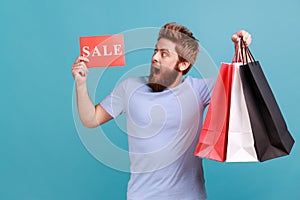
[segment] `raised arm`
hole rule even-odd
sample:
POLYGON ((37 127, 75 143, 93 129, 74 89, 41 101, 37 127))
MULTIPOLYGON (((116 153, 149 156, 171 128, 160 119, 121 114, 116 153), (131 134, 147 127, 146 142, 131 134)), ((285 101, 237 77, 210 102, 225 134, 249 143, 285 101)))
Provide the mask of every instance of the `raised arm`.
POLYGON ((79 116, 84 126, 88 127, 89 128, 93 128, 98 126, 112 119, 112 116, 107 113, 103 107, 99 104, 95 106, 89 97, 87 88, 86 83, 88 72, 88 70, 85 63, 90 61, 85 57, 81 56, 79 56, 76 60, 72 67, 72 73, 75 80, 76 88, 77 105, 78 109, 79 116))

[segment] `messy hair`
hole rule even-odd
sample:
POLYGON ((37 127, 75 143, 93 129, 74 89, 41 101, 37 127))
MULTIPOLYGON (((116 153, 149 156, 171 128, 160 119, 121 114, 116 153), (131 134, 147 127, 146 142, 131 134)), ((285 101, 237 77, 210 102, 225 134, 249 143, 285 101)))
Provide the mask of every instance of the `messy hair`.
POLYGON ((190 65, 187 69, 183 71, 183 74, 186 74, 191 68, 194 64, 196 60, 199 51, 199 47, 198 40, 194 37, 192 32, 188 29, 185 27, 174 22, 170 22, 172 23, 168 23, 161 28, 159 34, 158 40, 162 38, 164 38, 168 39, 176 44, 176 48, 175 49, 176 51, 179 56, 179 62, 186 62, 186 61, 190 63, 190 65))

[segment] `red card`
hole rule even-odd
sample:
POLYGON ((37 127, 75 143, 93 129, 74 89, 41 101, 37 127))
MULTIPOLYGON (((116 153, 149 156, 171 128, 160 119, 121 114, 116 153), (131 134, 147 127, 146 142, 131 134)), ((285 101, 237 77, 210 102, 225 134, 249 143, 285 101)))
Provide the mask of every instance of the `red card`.
POLYGON ((124 42, 123 35, 118 34, 118 35, 95 36, 80 37, 80 54, 86 57, 91 61, 87 63, 87 68, 99 67, 120 66, 124 66, 125 64, 124 46, 124 42))

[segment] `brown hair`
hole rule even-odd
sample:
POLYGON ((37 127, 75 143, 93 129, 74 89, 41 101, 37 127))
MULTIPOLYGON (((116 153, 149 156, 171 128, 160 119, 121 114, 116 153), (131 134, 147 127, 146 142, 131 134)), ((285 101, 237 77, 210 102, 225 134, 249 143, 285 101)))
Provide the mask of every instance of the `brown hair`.
POLYGON ((188 29, 185 27, 174 22, 170 22, 172 23, 168 23, 161 28, 159 34, 158 40, 162 38, 165 38, 170 40, 175 43, 176 43, 176 47, 175 49, 179 56, 179 62, 183 62, 187 61, 192 64, 185 70, 183 71, 183 75, 187 73, 195 62, 199 51, 199 47, 198 40, 194 37, 192 32, 188 29))

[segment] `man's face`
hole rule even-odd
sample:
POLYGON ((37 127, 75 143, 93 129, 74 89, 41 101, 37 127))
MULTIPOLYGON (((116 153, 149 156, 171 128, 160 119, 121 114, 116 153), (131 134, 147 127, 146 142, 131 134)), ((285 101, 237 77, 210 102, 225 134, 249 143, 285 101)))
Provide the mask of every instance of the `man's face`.
POLYGON ((175 81, 179 75, 181 73, 176 70, 179 59, 175 49, 176 45, 175 43, 167 39, 163 38, 161 38, 157 43, 152 57, 151 72, 149 77, 149 81, 148 85, 151 87, 154 92, 158 92, 162 91, 167 87, 171 86, 175 81))

